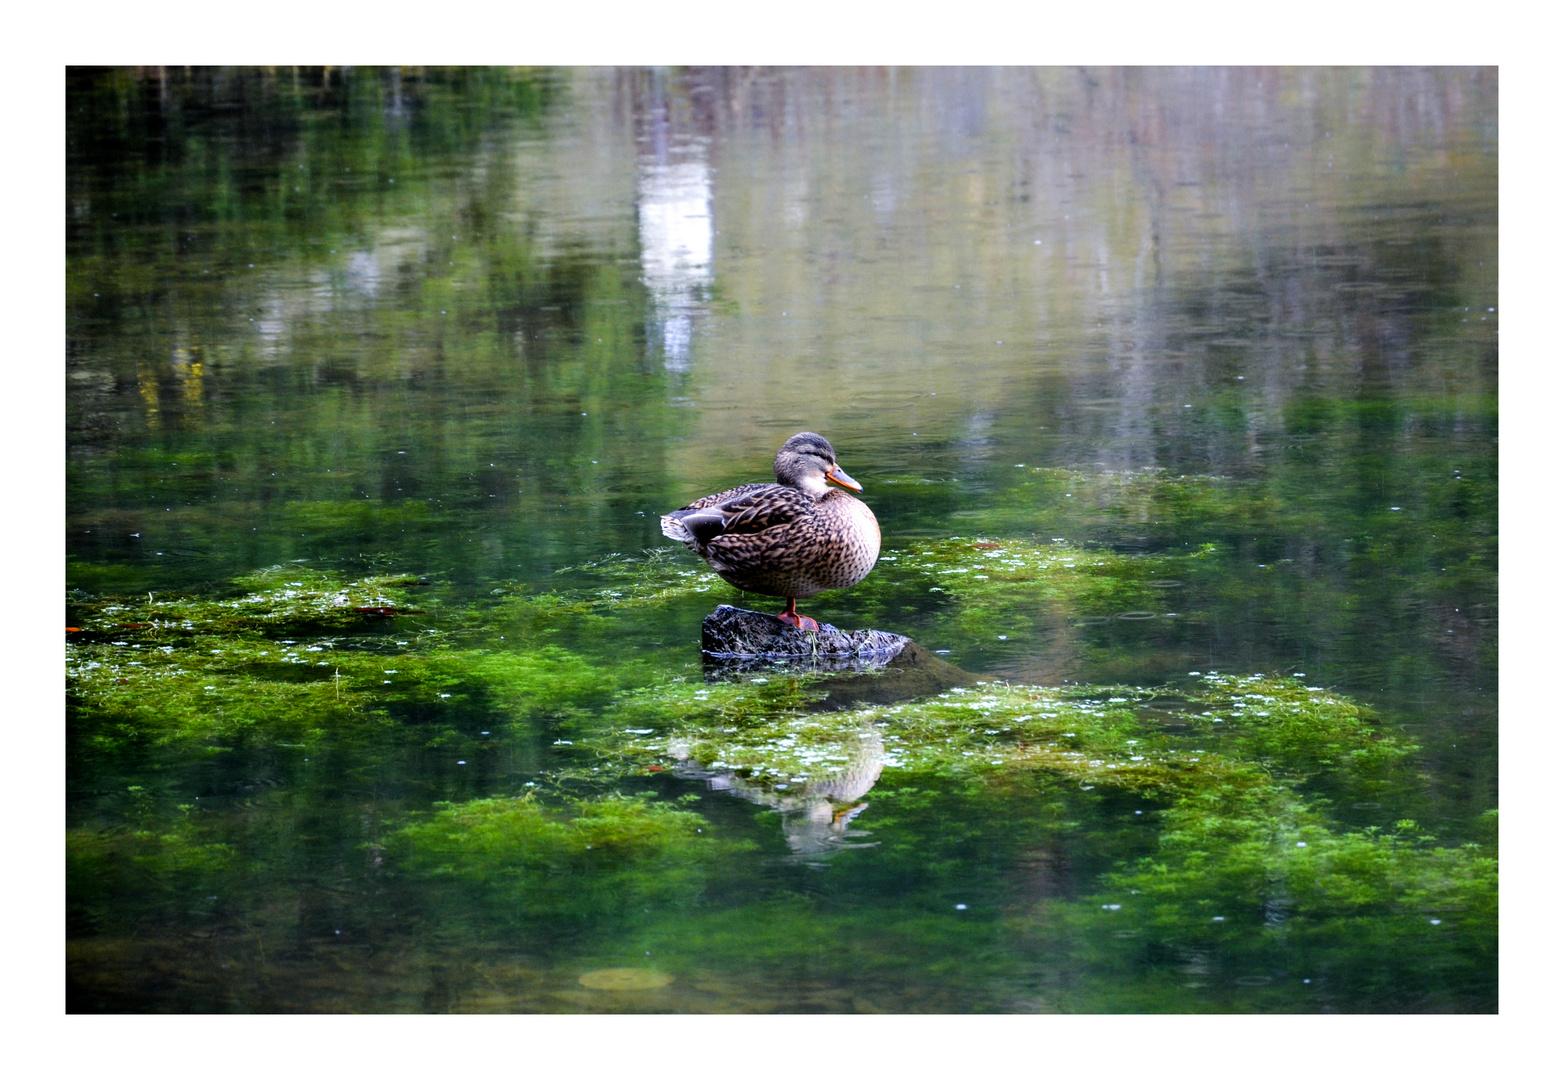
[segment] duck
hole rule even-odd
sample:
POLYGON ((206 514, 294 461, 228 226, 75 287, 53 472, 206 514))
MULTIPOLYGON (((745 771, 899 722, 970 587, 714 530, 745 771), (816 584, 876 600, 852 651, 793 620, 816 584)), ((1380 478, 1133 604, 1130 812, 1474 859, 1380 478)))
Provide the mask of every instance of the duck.
POLYGON ((787 607, 776 617, 794 629, 812 632, 819 630, 817 621, 796 612, 797 601, 824 591, 848 588, 862 581, 876 565, 881 543, 881 531, 872 509, 849 492, 863 492, 862 486, 841 468, 830 442, 814 431, 794 434, 780 448, 774 460, 775 483, 751 483, 706 496, 660 517, 663 535, 682 542, 725 581, 741 590, 786 599, 787 607))

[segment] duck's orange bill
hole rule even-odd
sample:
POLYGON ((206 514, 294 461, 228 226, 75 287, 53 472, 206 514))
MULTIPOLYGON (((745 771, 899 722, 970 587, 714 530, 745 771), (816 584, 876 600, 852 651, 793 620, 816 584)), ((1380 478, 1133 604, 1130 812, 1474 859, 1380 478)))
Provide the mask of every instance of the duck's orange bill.
POLYGON ((826 474, 826 479, 854 491, 859 492, 863 490, 862 486, 848 475, 838 465, 834 465, 826 474))

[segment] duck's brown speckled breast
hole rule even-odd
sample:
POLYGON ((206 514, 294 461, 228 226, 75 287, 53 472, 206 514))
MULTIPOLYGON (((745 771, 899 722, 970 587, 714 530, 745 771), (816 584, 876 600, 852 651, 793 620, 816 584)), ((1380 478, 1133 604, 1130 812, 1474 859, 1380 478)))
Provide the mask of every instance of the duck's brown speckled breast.
POLYGON ((725 581, 743 590, 774 596, 802 598, 824 591, 851 587, 867 576, 877 561, 882 537, 872 509, 844 491, 832 490, 816 506, 813 515, 766 531, 762 540, 754 535, 739 537, 719 537, 701 553, 725 581), (731 557, 723 557, 729 540, 735 541, 731 557))

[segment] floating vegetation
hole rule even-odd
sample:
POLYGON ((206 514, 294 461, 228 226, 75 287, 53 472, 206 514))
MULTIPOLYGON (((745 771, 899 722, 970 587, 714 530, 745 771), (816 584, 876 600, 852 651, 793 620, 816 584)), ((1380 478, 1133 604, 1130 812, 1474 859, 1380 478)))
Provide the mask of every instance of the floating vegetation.
MULTIPOLYGON (((1159 948, 1222 948, 1233 953, 1274 950, 1282 933, 1295 942, 1352 939, 1367 953, 1377 941, 1410 934, 1421 943, 1404 965, 1442 965, 1464 956, 1463 970, 1484 971, 1496 948, 1496 859, 1491 848, 1443 846, 1412 828, 1344 830, 1334 825, 1329 805, 1300 793, 1299 786, 1321 771, 1373 783, 1417 750, 1411 742, 1381 733, 1368 709, 1290 678, 1206 676, 1191 689, 1052 688, 991 683, 948 691, 928 700, 834 712, 809 712, 810 690, 804 682, 639 692, 626 698, 627 715, 664 718, 657 732, 607 732, 594 744, 611 753, 737 778, 745 789, 780 795, 864 771, 865 731, 873 731, 881 789, 870 800, 889 798, 893 815, 905 783, 979 784, 998 794, 1066 784, 1094 798, 1120 793, 1140 797, 1160 829, 1156 852, 1102 879, 1110 889, 1074 906, 1051 905, 1020 918, 1022 928, 1062 917, 1087 919, 1077 932, 1095 927, 1096 912, 1112 910, 1158 936, 1159 948), (1176 700, 1197 731, 1172 735, 1159 721, 1176 700), (1212 730, 1223 733, 1217 750, 1199 738, 1212 730), (1454 922, 1466 927, 1459 943, 1446 928, 1454 922)), ((1481 999, 1482 986, 1461 988, 1461 1000, 1481 999)))
POLYGON ((1376 732, 1365 708, 1289 679, 1209 677, 1187 697, 1167 688, 1055 688, 988 683, 956 688, 923 701, 818 713, 808 707, 820 697, 815 681, 797 678, 691 687, 674 683, 625 695, 613 715, 632 724, 590 737, 591 743, 605 752, 637 760, 659 754, 744 770, 752 776, 791 776, 851 756, 830 750, 874 727, 884 739, 888 766, 918 771, 987 773, 1016 768, 1044 768, 1076 780, 1171 794, 1217 775, 1271 776, 1245 760, 1262 756, 1277 760, 1302 758, 1296 778, 1325 765, 1368 771, 1407 756, 1416 746, 1376 732), (1155 714, 1179 699, 1190 708, 1211 705, 1192 719, 1223 725, 1234 744, 1226 753, 1211 753, 1160 730, 1155 714))
POLYGON ((1185 557, 1130 557, 1104 549, 1085 549, 1061 542, 1038 544, 1013 539, 954 537, 916 547, 900 555, 898 573, 922 575, 930 581, 929 589, 943 594, 957 605, 956 624, 973 633, 987 633, 995 619, 1015 621, 1050 609, 1059 614, 1111 615, 1160 601, 1151 584, 1160 576, 1172 576, 1171 568, 1185 557))

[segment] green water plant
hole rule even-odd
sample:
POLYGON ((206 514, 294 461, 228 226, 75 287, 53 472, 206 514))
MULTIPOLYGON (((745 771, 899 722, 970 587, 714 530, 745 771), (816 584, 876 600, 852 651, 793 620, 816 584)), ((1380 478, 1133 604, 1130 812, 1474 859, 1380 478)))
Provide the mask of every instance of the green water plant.
MULTIPOLYGON (((865 859, 912 858, 925 878, 939 864, 934 837, 896 841, 898 809, 918 787, 982 791, 1013 805, 1062 788, 1087 799, 1132 796, 1156 826, 1154 851, 1122 859, 1077 903, 1050 902, 1009 916, 1005 931, 1046 950, 1079 950, 1087 973, 1123 968, 1168 990, 1147 993, 1146 1008, 1181 1008, 1192 988, 1230 990, 1232 979, 1259 980, 1273 970, 1306 974, 1334 955, 1339 993, 1394 1007, 1409 971, 1442 972, 1448 1000, 1468 1009, 1489 993, 1497 927, 1495 852, 1474 844, 1451 846, 1405 822, 1394 830, 1341 828, 1329 801, 1308 791, 1317 773, 1375 783, 1404 767, 1416 744, 1378 729, 1371 711, 1341 696, 1287 677, 1206 676, 1183 688, 1055 688, 989 683, 956 688, 929 700, 840 711, 812 711, 808 681, 776 678, 711 687, 664 687, 629 695, 619 716, 637 725, 605 729, 594 741, 609 756, 737 776, 748 790, 785 790, 857 769, 866 730, 883 749, 880 806, 892 815, 877 834, 891 846, 865 859), (1405 940, 1410 947, 1400 961, 1383 959, 1375 942, 1405 940), (1196 953, 1208 975, 1169 982, 1196 953)), ((1287 1007, 1310 1007, 1296 996, 1287 1007)))
MULTIPOLYGON (((1166 686, 1041 686, 982 678, 926 698, 854 705, 829 678, 777 669, 707 682, 690 667, 623 648, 624 631, 718 600, 667 558, 620 556, 571 569, 584 587, 547 593, 509 591, 457 606, 410 578, 345 579, 294 565, 247 578, 226 596, 74 598, 67 664, 73 759, 191 762, 229 754, 321 754, 321 784, 377 785, 375 755, 427 753, 461 768, 504 745, 553 743, 526 785, 515 774, 486 772, 458 797, 387 804, 370 844, 375 866, 405 886, 404 901, 483 935, 507 926, 535 940, 572 926, 684 956, 669 969, 744 961, 785 975, 806 942, 840 978, 952 979, 950 1001, 987 1001, 992 1008, 1043 1007, 1028 964, 1064 964, 1084 1001, 1149 1008, 1309 1008, 1313 997, 1268 998, 1260 980, 1331 979, 1343 1001, 1398 1007, 1482 1008, 1492 997, 1497 865, 1493 843, 1454 845, 1415 825, 1345 826, 1344 798, 1400 799, 1418 747, 1360 703, 1294 676, 1193 674, 1166 686), (750 895, 730 878, 754 859, 715 822, 726 815, 672 800, 682 778, 720 785, 782 821, 767 828, 778 857, 812 852, 826 878, 875 896, 872 934, 858 911, 825 907, 804 895, 750 895), (1047 861, 1082 844, 1075 889, 1043 893, 1013 878, 1018 846, 1047 861), (1405 996, 1409 984, 1429 988, 1421 1006, 1405 996), (745 898, 703 909, 713 893, 745 898), (966 971, 946 964, 958 941, 966 971), (953 926, 954 895, 971 909, 953 926)), ((156 798, 101 800, 98 816, 71 829, 72 909, 90 924, 120 898, 151 912, 221 894, 267 853, 244 820, 214 805, 196 829, 172 787, 156 798)), ((1181 563, 1023 541, 955 538, 890 553, 894 588, 938 588, 975 634, 1011 620, 1141 604, 1181 563)), ((246 814, 287 815, 285 797, 247 799, 246 814)), ((336 845, 367 842, 332 828, 336 845)))
POLYGON ((640 911, 649 906, 693 902, 703 886, 705 865, 731 847, 719 841, 710 822, 702 815, 667 802, 612 794, 581 798, 567 796, 547 804, 530 792, 520 797, 495 797, 440 805, 395 832, 387 842, 387 852, 397 870, 447 894, 446 903, 477 903, 487 916, 523 922, 577 923, 640 911))

